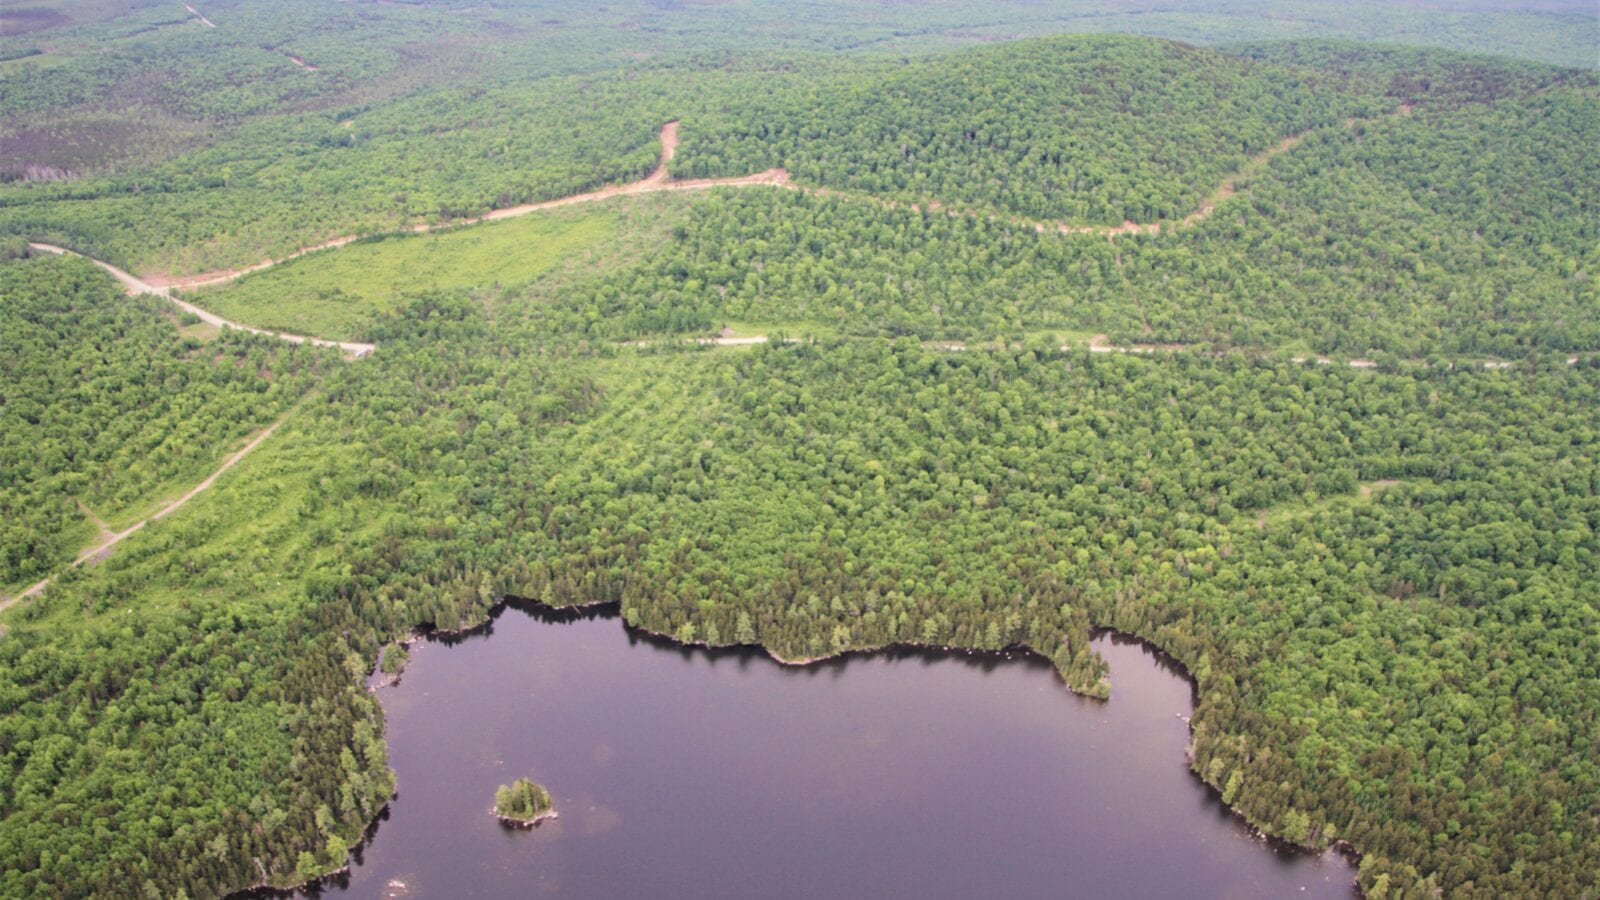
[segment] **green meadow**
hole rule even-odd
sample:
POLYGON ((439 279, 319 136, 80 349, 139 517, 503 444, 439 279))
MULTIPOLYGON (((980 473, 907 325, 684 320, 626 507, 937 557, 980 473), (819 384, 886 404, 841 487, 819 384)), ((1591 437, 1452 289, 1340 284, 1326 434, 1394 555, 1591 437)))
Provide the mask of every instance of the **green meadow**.
POLYGON ((192 301, 224 317, 252 326, 338 339, 362 339, 375 314, 395 309, 401 298, 434 290, 461 288, 476 292, 495 291, 524 283, 614 237, 617 215, 611 210, 589 209, 581 211, 560 210, 426 234, 384 236, 312 254, 217 287, 191 292, 192 301))

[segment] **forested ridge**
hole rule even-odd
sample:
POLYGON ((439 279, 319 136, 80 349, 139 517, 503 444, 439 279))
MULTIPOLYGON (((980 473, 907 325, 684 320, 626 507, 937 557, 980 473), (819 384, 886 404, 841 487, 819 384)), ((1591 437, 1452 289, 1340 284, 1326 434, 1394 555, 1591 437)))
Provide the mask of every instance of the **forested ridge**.
POLYGON ((1118 344, 1179 343, 1257 349, 1305 349, 1328 354, 1518 358, 1537 351, 1587 351, 1600 346, 1600 296, 1589 273, 1600 238, 1600 184, 1589 148, 1600 143, 1600 90, 1591 82, 1487 103, 1424 105, 1405 113, 1317 129, 1291 151, 1275 157, 1212 217, 1185 227, 1115 237, 1041 232, 1008 219, 888 206, 860 198, 752 191, 720 196, 696 206, 674 232, 675 241, 651 264, 621 272, 575 296, 575 325, 601 335, 702 332, 727 320, 807 323, 826 331, 952 339, 1019 335, 1043 329, 1109 333, 1118 344))
POLYGON ((1021 42, 909 63, 904 71, 873 78, 848 77, 824 81, 809 90, 785 92, 732 109, 726 119, 712 115, 687 123, 681 174, 726 175, 783 166, 798 181, 911 201, 962 204, 1043 219, 1105 225, 1183 218, 1225 174, 1284 136, 1343 118, 1361 105, 1359 98, 1319 89, 1300 73, 1274 67, 1254 67, 1236 57, 1118 35, 1021 42))
MULTIPOLYGON (((921 59, 860 62, 865 96, 898 82, 909 105, 883 107, 883 122, 934 120, 944 64, 1032 84, 1049 99, 1071 86, 1029 75, 1084 56, 1139 73, 1142 97, 1175 59, 1249 97, 1275 84, 1304 101, 1239 130, 1194 111, 1190 126, 1240 148, 1151 168, 1139 133, 1117 152, 1143 197, 1167 196, 1180 213, 1265 143, 1304 130, 1203 220, 1149 234, 1060 234, 980 211, 909 209, 905 195, 760 189, 624 201, 591 211, 356 244, 265 271, 215 296, 274 315, 355 328, 380 351, 354 363, 266 338, 194 329, 156 298, 131 298, 84 259, 0 262, 5 421, 4 509, 48 510, 0 548, 23 565, 69 558, 84 530, 70 490, 137 506, 162 479, 202 474, 231 441, 290 409, 274 437, 180 513, 148 526, 98 566, 63 571, 44 595, 5 611, 0 665, 0 894, 216 896, 257 884, 291 886, 337 868, 392 792, 379 706, 362 685, 382 646, 418 627, 470 628, 508 594, 556 605, 614 601, 629 625, 693 644, 758 644, 791 661, 894 644, 1037 650, 1079 692, 1115 696, 1116 678, 1088 648, 1094 627, 1131 631, 1173 654, 1197 680, 1193 769, 1264 832, 1311 847, 1344 840, 1360 855, 1360 885, 1370 897, 1600 895, 1600 370, 1594 281, 1600 90, 1588 74, 1446 54, 1318 43, 1237 47, 1255 62, 1148 40, 1072 37, 921 59), (774 339, 740 350, 673 343, 733 323, 774 339), (1103 332, 1120 342, 1193 344, 1150 356, 1088 353, 1081 338, 1103 332), (1290 362, 1299 350, 1381 357, 1374 369, 1290 362), (1512 362, 1503 370, 1452 364, 1485 356, 1512 362)), ((227 182, 162 195, 109 189, 127 172, 0 197, 6 228, 57 227, 119 259, 237 261, 308 235, 283 193, 270 219, 246 217, 227 182), (194 226, 147 242, 204 195, 221 202, 194 226)), ((615 86, 556 134, 530 137, 503 159, 543 160, 519 199, 633 177, 650 166, 659 123, 771 78, 773 109, 839 86, 841 72, 768 60, 691 65, 685 84, 723 86, 687 100, 657 72, 569 82, 615 86)), ((434 132, 403 116, 381 129, 418 171, 557 114, 558 99, 511 87, 407 99, 457 127, 434 132)), ((366 201, 327 187, 301 209, 323 232, 392 186, 375 167, 366 201)), ((1020 142, 1062 125, 1020 105, 1003 125, 1020 142)), ((260 185, 319 167, 319 148, 259 170, 260 185)), ((966 180, 940 156, 875 169, 966 180)), ((758 155, 735 111, 704 130, 758 155)), ((466 181, 475 199, 439 213, 481 213, 502 181, 466 181)), ((427 215, 427 201, 382 200, 387 221, 427 215)), ((451 171, 491 173, 494 154, 451 171)), ((1014 202, 972 193, 975 207, 1014 202)))
MULTIPOLYGON (((1155 233, 1063 233, 1006 215, 948 209, 915 209, 866 191, 834 192, 791 174, 799 194, 760 188, 713 196, 674 216, 666 250, 557 294, 546 315, 596 337, 707 333, 728 322, 772 322, 815 333, 915 335, 932 340, 1013 338, 1047 329, 1081 335, 1104 333, 1117 345, 1176 344, 1379 358, 1519 359, 1530 353, 1595 350, 1600 311, 1586 260, 1597 241, 1595 167, 1586 165, 1585 147, 1600 142, 1600 88, 1589 74, 1520 65, 1495 80, 1481 58, 1389 53, 1340 90, 1347 108, 1365 116, 1316 125, 1242 175, 1237 161, 1208 169, 1201 192, 1212 193, 1219 177, 1230 187, 1206 218, 1171 221, 1155 233), (1462 70, 1487 93, 1478 100, 1442 79, 1462 70)), ((395 279, 389 295, 364 301, 378 272, 352 273, 357 249, 306 260, 197 301, 259 326, 349 328, 400 294, 430 287, 481 286, 467 235, 454 255, 438 250, 449 239, 409 246, 426 247, 452 275, 395 279)), ((1110 63, 1143 57, 1122 39, 1066 38, 1025 44, 1013 60, 1004 48, 983 51, 981 65, 999 72, 1039 68, 1051 51, 1110 63)), ((1134 167, 1138 154, 1096 146, 1095 165, 1134 167)), ((690 143, 672 167, 695 174, 705 156, 690 143)), ((918 178, 928 170, 921 161, 905 161, 893 171, 918 178)), ((780 160, 754 157, 732 171, 780 160)), ((1130 184, 1159 184, 1159 176, 1138 176, 1130 184)))

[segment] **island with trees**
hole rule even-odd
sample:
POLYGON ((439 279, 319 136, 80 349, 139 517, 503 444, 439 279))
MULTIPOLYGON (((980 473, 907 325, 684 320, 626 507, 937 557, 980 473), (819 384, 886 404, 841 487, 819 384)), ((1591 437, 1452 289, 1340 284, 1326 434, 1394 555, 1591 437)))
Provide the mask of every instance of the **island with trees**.
POLYGON ((493 812, 502 824, 519 828, 531 828, 545 821, 557 819, 560 815, 554 808, 550 794, 544 786, 523 776, 517 779, 510 785, 501 785, 496 792, 493 812))

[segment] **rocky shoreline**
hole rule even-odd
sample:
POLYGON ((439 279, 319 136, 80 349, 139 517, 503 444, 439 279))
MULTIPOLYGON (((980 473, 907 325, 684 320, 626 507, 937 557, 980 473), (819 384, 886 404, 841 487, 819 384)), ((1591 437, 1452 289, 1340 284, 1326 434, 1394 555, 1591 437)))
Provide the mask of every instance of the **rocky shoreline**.
POLYGON ((521 829, 535 828, 545 821, 555 820, 559 818, 559 812, 553 809, 547 810, 527 819, 504 815, 491 808, 490 813, 504 826, 521 829))

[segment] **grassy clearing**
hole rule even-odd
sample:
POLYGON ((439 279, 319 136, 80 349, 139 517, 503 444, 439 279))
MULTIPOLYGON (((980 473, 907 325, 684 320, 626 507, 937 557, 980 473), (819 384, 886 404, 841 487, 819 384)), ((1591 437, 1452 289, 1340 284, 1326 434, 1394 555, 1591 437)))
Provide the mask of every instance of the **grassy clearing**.
POLYGON ((1263 529, 1273 525, 1280 525, 1291 520, 1325 513, 1338 507, 1353 506, 1371 503, 1385 490, 1405 484, 1422 484, 1427 482, 1415 479, 1404 481, 1385 479, 1359 483, 1355 493, 1324 497, 1313 502, 1295 501, 1259 511, 1255 520, 1257 527, 1263 529))
POLYGON ((217 338, 221 332, 221 327, 203 322, 196 322, 192 324, 180 326, 179 331, 180 335, 186 338, 192 338, 203 344, 209 343, 217 338))
POLYGON ((424 235, 388 237, 316 253, 220 287, 194 292, 193 301, 227 318, 255 326, 338 339, 359 339, 374 314, 393 308, 402 296, 443 288, 498 289, 525 282, 558 265, 565 258, 611 240, 616 230, 615 214, 608 210, 556 211, 424 235))

